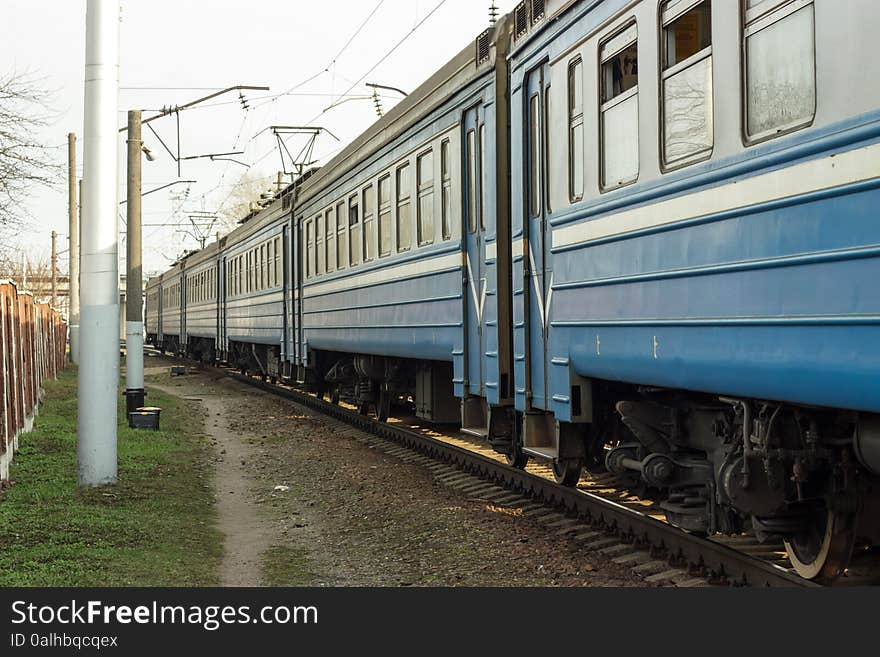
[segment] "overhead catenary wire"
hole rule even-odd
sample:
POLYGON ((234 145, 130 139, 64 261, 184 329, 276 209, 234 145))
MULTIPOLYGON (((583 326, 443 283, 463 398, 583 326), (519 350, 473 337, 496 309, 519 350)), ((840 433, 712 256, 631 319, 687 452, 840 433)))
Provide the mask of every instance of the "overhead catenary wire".
POLYGON ((287 95, 313 81, 330 70, 363 30, 384 3, 385 0, 379 0, 373 9, 336 54, 324 68, 313 75, 287 89, 286 91, 268 98, 264 103, 255 105, 255 107, 260 107, 275 101, 279 98, 287 95))
MULTIPOLYGON (((423 17, 398 41, 375 63, 362 75, 349 86, 342 94, 335 96, 337 100, 347 96, 362 82, 392 55, 428 20, 449 0, 441 0, 423 17)), ((338 105, 335 99, 334 102, 311 119, 305 122, 306 125, 310 125, 331 109, 338 105)), ((255 160, 251 167, 258 165, 268 157, 274 153, 277 146, 272 146, 274 147, 255 160)))

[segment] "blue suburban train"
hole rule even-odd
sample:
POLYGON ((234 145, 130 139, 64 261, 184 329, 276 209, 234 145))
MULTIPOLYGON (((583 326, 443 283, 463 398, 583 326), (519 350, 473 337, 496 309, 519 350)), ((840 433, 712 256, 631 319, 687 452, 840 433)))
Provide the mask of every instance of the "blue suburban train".
POLYGON ((853 553, 880 545, 880 259, 880 89, 873 39, 880 30, 880 7, 871 0, 529 0, 491 28, 326 165, 293 182, 234 231, 147 284, 147 333, 154 344, 210 362, 223 361, 268 378, 295 381, 387 419, 392 402, 413 403, 418 416, 483 436, 518 467, 533 457, 551 462, 558 481, 573 486, 583 470, 609 470, 645 496, 660 500, 670 522, 689 531, 783 537, 794 566, 804 577, 829 581, 843 572, 853 553))

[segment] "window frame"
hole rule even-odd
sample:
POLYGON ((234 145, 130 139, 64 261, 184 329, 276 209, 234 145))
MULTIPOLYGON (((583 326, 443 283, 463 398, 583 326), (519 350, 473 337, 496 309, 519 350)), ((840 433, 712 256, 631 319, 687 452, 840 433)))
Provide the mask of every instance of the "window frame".
POLYGON ((416 165, 415 169, 416 175, 416 242, 419 247, 434 244, 436 228, 434 213, 435 167, 433 145, 416 155, 416 165), (422 199, 429 199, 431 229, 429 234, 423 239, 422 230, 423 219, 422 214, 422 199), (431 173, 430 183, 425 183, 422 179, 422 162, 427 158, 430 163, 431 173))
POLYGON ((394 203, 396 224, 396 251, 398 254, 408 252, 413 249, 413 218, 412 207, 413 201, 412 178, 412 162, 408 159, 398 164, 395 168, 394 203), (400 238, 400 227, 402 225, 400 214, 400 209, 409 206, 409 244, 405 246, 402 245, 400 238), (401 173, 406 172, 407 176, 406 185, 401 185, 401 173))
POLYGON ((305 255, 305 265, 306 279, 310 279, 313 278, 313 273, 314 263, 312 262, 315 256, 314 250, 313 225, 313 219, 311 218, 305 221, 305 239, 303 240, 305 247, 304 251, 305 255))
POLYGON ((377 245, 378 257, 381 259, 389 256, 393 253, 394 249, 393 229, 394 225, 393 207, 394 203, 394 191, 392 183, 392 173, 389 172, 379 177, 377 184, 377 245), (387 226, 388 238, 388 250, 383 253, 382 246, 382 238, 384 234, 382 230, 382 221, 383 209, 387 204, 388 228, 387 226), (383 203, 382 196, 382 184, 387 181, 388 200, 383 203))
POLYGON ((336 250, 336 270, 341 271, 347 269, 349 265, 348 258, 348 247, 346 237, 348 232, 347 201, 344 199, 335 203, 337 252, 336 250), (345 255, 344 262, 339 259, 339 253, 345 255))
POLYGON ((453 234, 452 230, 453 218, 452 213, 454 206, 452 195, 452 164, 453 160, 450 156, 451 140, 447 138, 441 141, 440 146, 440 166, 441 188, 441 237, 442 241, 447 241, 451 239, 453 234))
MULTIPOLYGON (((376 234, 374 231, 376 227, 378 214, 376 206, 376 194, 374 182, 371 182, 360 188, 361 199, 362 215, 361 225, 362 224, 363 243, 362 262, 366 263, 371 262, 377 257, 377 253, 369 253, 370 237, 376 234), (368 204, 367 194, 372 192, 373 200, 372 207, 368 204)), ((376 240, 371 243, 378 250, 376 240)))
POLYGON ((348 196, 348 259, 350 267, 354 267, 360 264, 363 249, 362 240, 362 223, 361 206, 359 200, 360 193, 356 192, 348 196), (357 239, 353 238, 356 232, 357 239), (352 221, 354 212, 354 221, 352 221))
POLYGON ((661 173, 670 172, 711 159, 715 148, 715 88, 714 43, 713 43, 674 65, 666 68, 668 45, 665 32, 667 28, 684 15, 704 2, 710 6, 710 41, 713 36, 712 0, 666 0, 660 2, 658 6, 659 43, 660 49, 658 62, 659 90, 658 100, 659 150, 661 173), (706 59, 711 59, 712 73, 709 93, 712 115, 712 147, 672 160, 667 160, 666 147, 665 85, 668 80, 698 64, 706 59))
POLYGON ((585 191, 585 179, 586 167, 585 144, 586 129, 585 122, 585 87, 584 80, 585 70, 582 56, 579 54, 569 60, 567 68, 567 87, 568 101, 567 105, 568 169, 568 189, 569 203, 573 204, 583 200, 585 191), (573 137, 574 129, 581 127, 582 148, 580 153, 581 167, 580 194, 576 193, 575 186, 575 145, 573 137), (575 107, 572 100, 575 96, 572 80, 579 81, 581 86, 580 90, 581 102, 579 114, 575 114, 575 107), (579 77, 575 75, 579 67, 580 71, 579 77))
POLYGON ((818 111, 819 94, 818 79, 815 0, 765 0, 749 10, 746 0, 740 0, 740 54, 741 76, 741 132, 744 146, 749 147, 791 134, 812 126, 815 122, 818 111), (796 122, 775 130, 769 130, 753 135, 749 135, 749 101, 748 56, 747 39, 809 6, 813 8, 812 58, 813 78, 813 106, 810 118, 801 122, 796 122))
POLYGON ((641 176, 641 159, 640 155, 641 141, 641 104, 638 98, 641 86, 638 82, 631 88, 606 101, 604 97, 605 92, 604 65, 635 43, 636 47, 637 65, 641 65, 638 59, 639 45, 638 22, 633 16, 624 23, 609 33, 609 35, 599 41, 597 49, 599 90, 596 96, 598 105, 599 161, 599 173, 598 180, 600 193, 611 192, 636 183, 641 176), (634 96, 637 96, 637 131, 639 159, 636 174, 632 177, 608 184, 605 179, 605 137, 604 116, 606 112, 627 101, 634 96), (603 51, 618 39, 622 40, 617 45, 607 54, 603 51), (634 37, 624 38, 629 31, 633 31, 634 37))
POLYGON ((477 132, 476 128, 472 128, 466 131, 465 148, 465 157, 466 161, 465 166, 465 187, 468 195, 467 204, 468 213, 467 222, 467 230, 468 234, 475 234, 477 227, 477 187, 476 183, 478 174, 477 167, 477 132))

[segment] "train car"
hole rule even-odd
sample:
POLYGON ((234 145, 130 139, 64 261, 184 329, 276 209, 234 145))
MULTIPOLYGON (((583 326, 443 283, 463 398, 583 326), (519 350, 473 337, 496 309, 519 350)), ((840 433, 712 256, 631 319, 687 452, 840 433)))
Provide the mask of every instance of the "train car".
POLYGON ((146 302, 145 305, 145 325, 146 343, 158 348, 160 344, 161 330, 161 323, 162 279, 162 275, 150 278, 147 283, 145 289, 146 302))
POLYGON ((290 295, 289 280, 285 275, 284 256, 290 228, 290 198, 286 196, 264 209, 260 209, 245 217, 242 225, 226 237, 219 258, 223 288, 220 295, 219 314, 219 347, 224 360, 243 371, 257 373, 266 378, 277 379, 284 375, 283 365, 286 361, 283 351, 290 295))
POLYGON ((160 295, 159 302, 158 332, 156 336, 157 343, 155 346, 164 352, 168 352, 175 355, 182 353, 182 339, 184 335, 184 287, 185 281, 183 275, 184 268, 182 263, 178 262, 169 270, 162 275, 159 284, 160 295))
POLYGON ((184 259, 185 318, 182 345, 185 355, 205 363, 212 363, 216 361, 220 321, 220 284, 218 275, 220 243, 214 242, 203 249, 190 255, 184 259))
POLYGON ((550 458, 560 480, 574 484, 582 467, 606 468, 660 499, 670 522, 694 532, 735 534, 746 529, 784 539, 794 567, 806 578, 830 579, 841 573, 854 552, 880 543, 877 500, 880 469, 880 289, 877 285, 880 225, 874 218, 880 197, 880 89, 874 43, 880 24, 880 6, 870 0, 669 0, 531 1, 516 8, 516 38, 511 56, 512 231, 514 256, 515 400, 523 422, 516 444, 522 455, 550 458))
POLYGON ((415 403, 416 415, 437 422, 461 421, 464 428, 485 436, 492 432, 510 441, 507 407, 512 407, 509 317, 508 237, 506 55, 511 23, 505 19, 480 37, 304 183, 296 204, 298 295, 294 301, 295 363, 323 391, 354 401, 365 412, 374 405, 381 420, 387 418, 392 401, 415 403))

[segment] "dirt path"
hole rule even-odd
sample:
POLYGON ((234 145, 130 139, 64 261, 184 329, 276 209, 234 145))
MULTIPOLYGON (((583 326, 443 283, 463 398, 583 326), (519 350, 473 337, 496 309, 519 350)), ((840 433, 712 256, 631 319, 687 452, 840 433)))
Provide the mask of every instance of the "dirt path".
MULTIPOLYGON (((227 415, 230 411, 228 400, 216 395, 199 392, 198 396, 182 395, 187 399, 200 402, 207 413, 206 431, 211 438, 216 450, 214 484, 218 517, 218 527, 224 535, 224 556, 220 566, 220 586, 260 586, 264 584, 261 562, 263 555, 270 546, 272 533, 259 513, 253 492, 254 484, 248 476, 244 467, 249 460, 251 448, 242 439, 241 434, 230 429, 227 415)), ((179 387, 154 384, 150 385, 173 395, 182 396, 179 387)))
POLYGON ((277 397, 229 379, 219 370, 172 378, 168 374, 169 360, 151 359, 147 383, 175 395, 200 401, 208 413, 205 429, 215 445, 215 480, 220 528, 226 537, 221 579, 223 585, 346 586, 644 586, 645 582, 608 558, 556 537, 543 526, 515 511, 457 491, 437 481, 427 468, 407 463, 363 443, 360 431, 277 397))

